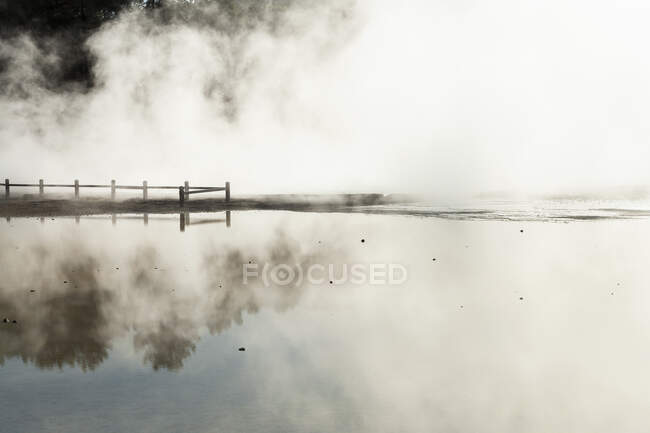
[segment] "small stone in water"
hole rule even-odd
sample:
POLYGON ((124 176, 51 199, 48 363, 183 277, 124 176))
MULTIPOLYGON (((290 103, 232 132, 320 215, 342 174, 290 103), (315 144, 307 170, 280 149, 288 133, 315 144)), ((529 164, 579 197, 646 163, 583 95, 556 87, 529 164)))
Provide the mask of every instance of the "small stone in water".
POLYGON ((238 351, 245 351, 246 350, 245 347, 239 347, 238 351))

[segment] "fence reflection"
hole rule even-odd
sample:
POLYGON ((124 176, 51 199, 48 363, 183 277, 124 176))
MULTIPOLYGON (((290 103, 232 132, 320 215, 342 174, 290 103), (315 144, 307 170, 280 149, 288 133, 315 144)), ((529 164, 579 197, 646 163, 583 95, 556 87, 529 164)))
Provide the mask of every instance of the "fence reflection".
MULTIPOLYGON (((190 212, 187 211, 179 213, 179 229, 182 233, 189 225, 195 225, 216 224, 225 223, 227 228, 231 228, 231 211, 227 210, 224 218, 203 218, 194 217, 190 218, 190 212)), ((160 216, 154 216, 150 217, 149 213, 145 213, 141 215, 119 215, 114 213, 110 214, 111 222, 113 226, 117 225, 117 220, 142 220, 145 226, 149 226, 149 219, 160 220, 170 221, 170 217, 160 216)), ((93 215, 77 215, 73 216, 60 216, 56 218, 74 218, 76 224, 80 224, 82 219, 102 219, 107 216, 93 215)), ((7 223, 11 223, 12 217, 6 216, 5 218, 7 223)), ((45 217, 38 217, 41 224, 45 223, 45 217)), ((52 220, 56 219, 53 217, 52 220)))

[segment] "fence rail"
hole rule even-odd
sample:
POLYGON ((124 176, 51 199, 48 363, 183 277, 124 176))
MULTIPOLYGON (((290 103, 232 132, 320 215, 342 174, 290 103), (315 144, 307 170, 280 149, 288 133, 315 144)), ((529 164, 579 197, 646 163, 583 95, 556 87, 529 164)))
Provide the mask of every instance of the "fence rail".
POLYGON ((115 180, 111 180, 111 184, 80 184, 79 180, 75 180, 73 184, 46 184, 42 178, 37 184, 23 183, 10 183, 10 179, 5 179, 5 199, 9 199, 10 195, 11 187, 39 187, 39 196, 43 198, 45 188, 74 188, 74 193, 75 199, 79 199, 80 191, 81 188, 111 188, 111 200, 115 200, 117 189, 130 190, 142 190, 143 195, 142 200, 148 200, 148 191, 152 189, 163 190, 179 190, 179 201, 182 207, 185 200, 189 200, 190 194, 206 193, 211 192, 225 191, 225 201, 230 202, 230 182, 225 182, 224 187, 210 186, 190 186, 189 182, 185 181, 183 186, 162 186, 158 185, 150 186, 147 181, 143 181, 142 185, 117 185, 115 180))

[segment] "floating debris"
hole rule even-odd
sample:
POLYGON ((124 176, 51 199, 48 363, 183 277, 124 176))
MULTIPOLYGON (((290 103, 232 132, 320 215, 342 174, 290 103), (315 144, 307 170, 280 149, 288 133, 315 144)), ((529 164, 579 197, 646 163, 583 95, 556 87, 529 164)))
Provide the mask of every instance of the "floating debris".
POLYGON ((361 243, 365 243, 365 239, 361 239, 361 243))
POLYGON ((33 293, 37 291, 33 289, 30 289, 30 293, 33 293))
POLYGON ((523 300, 525 298, 521 297, 520 296, 519 300, 523 300))
POLYGON ((3 321, 3 323, 9 323, 9 319, 8 318, 4 318, 3 321))
POLYGON ((436 261, 436 258, 433 258, 432 261, 436 261))
POLYGON ((12 320, 13 325, 14 324, 17 324, 17 320, 13 319, 15 320, 12 320))
POLYGON ((246 350, 245 347, 240 347, 239 346, 238 351, 245 351, 246 350))
POLYGON ((333 281, 331 280, 330 279, 329 284, 333 284, 333 281))

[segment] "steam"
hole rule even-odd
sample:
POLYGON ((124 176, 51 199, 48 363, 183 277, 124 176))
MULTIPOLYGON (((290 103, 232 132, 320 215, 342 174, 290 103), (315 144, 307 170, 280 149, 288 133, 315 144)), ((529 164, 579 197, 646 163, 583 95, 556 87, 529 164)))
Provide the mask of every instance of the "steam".
POLYGON ((252 6, 234 15, 217 1, 190 9, 165 6, 159 12, 125 11, 92 34, 84 46, 92 57, 90 84, 57 81, 61 66, 72 55, 64 40, 26 33, 4 38, 0 43, 0 171, 8 178, 27 181, 43 178, 66 182, 75 177, 93 182, 115 178, 127 182, 179 182, 186 179, 196 183, 219 184, 229 179, 238 192, 419 192, 452 196, 492 190, 564 192, 624 185, 648 185, 649 131, 647 127, 650 64, 643 43, 649 37, 646 25, 650 11, 636 0, 597 4, 581 0, 544 2, 501 0, 495 2, 421 1, 408 2, 330 0, 321 2, 245 2, 252 6))
POLYGON ((306 281, 283 287, 263 287, 253 282, 245 285, 242 280, 242 266, 249 261, 270 264, 290 263, 303 267, 312 263, 344 257, 343 251, 333 247, 308 248, 279 230, 260 250, 210 245, 204 252, 200 269, 194 280, 181 268, 170 263, 167 269, 159 268, 164 261, 155 248, 148 244, 140 244, 122 267, 107 266, 111 259, 82 241, 66 240, 60 245, 38 244, 14 256, 16 250, 3 243, 0 262, 7 271, 3 272, 0 290, 0 314, 18 322, 3 325, 0 330, 0 366, 8 359, 16 357, 45 369, 72 366, 91 371, 107 359, 114 340, 131 336, 135 351, 155 370, 164 369, 177 370, 183 367, 183 361, 193 353, 202 331, 207 328, 210 334, 218 334, 236 324, 242 324, 244 314, 254 314, 264 308, 284 311, 296 305, 309 287, 306 281), (18 268, 13 265, 15 259, 22 264, 18 268))

